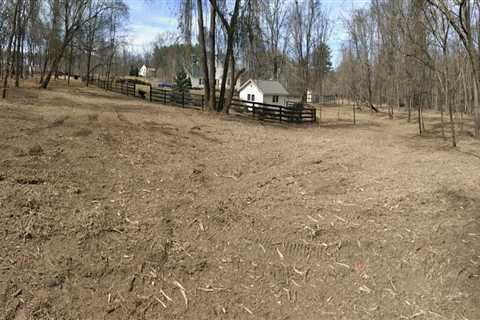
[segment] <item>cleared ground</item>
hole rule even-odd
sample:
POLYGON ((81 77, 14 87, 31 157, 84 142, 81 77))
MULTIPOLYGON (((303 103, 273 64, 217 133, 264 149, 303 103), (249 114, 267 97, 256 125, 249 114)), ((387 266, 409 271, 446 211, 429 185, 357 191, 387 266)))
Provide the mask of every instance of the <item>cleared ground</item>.
MULTIPOLYGON (((48 92, 30 88, 10 91, 8 100, 0 102, 0 319, 476 319, 480 319, 480 143, 464 134, 456 151, 435 134, 418 138, 415 124, 364 111, 357 114, 359 125, 337 119, 337 111, 325 109, 321 117, 327 122, 321 127, 288 127, 146 103, 93 88, 64 88, 58 83, 48 92)), ((430 118, 426 129, 436 127, 430 118)))

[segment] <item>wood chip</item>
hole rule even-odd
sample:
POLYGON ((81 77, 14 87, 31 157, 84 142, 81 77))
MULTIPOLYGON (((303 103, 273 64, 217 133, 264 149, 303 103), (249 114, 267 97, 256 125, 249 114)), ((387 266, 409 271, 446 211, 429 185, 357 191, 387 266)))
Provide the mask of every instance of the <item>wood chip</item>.
POLYGON ((184 299, 186 308, 188 308, 188 299, 187 297, 185 288, 177 281, 175 281, 177 280, 173 281, 173 284, 177 286, 177 288, 178 286, 184 299))
POLYGON ((154 299, 158 302, 159 302, 166 310, 167 306, 162 300, 155 296, 154 295, 154 299))
POLYGON ((279 256, 282 260, 284 259, 284 255, 282 254, 278 248, 276 248, 276 250, 279 256))

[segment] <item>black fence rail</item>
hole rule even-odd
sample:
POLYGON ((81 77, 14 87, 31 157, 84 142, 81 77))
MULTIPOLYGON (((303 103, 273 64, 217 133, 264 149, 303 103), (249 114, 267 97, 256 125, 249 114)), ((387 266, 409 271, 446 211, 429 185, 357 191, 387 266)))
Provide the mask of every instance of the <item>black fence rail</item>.
POLYGON ((231 107, 242 108, 244 113, 245 112, 251 113, 253 117, 262 120, 270 120, 282 122, 301 123, 316 122, 316 110, 313 108, 274 105, 234 99, 232 101, 231 107))
MULTIPOLYGON (((202 95, 187 93, 181 93, 169 90, 158 88, 154 88, 150 85, 123 81, 123 82, 110 80, 96 79, 93 83, 98 87, 110 91, 134 97, 141 98, 153 102, 185 108, 191 108, 204 110, 207 103, 202 95)), ((232 99, 231 108, 243 114, 251 115, 253 118, 264 121, 272 121, 294 123, 313 123, 317 121, 316 114, 316 109, 297 105, 282 106, 248 101, 237 99, 232 99)))

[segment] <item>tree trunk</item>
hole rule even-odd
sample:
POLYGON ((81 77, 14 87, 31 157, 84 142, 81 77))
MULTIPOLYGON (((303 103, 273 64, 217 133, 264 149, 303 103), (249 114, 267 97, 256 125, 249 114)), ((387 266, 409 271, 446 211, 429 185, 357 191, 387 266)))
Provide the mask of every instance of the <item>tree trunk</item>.
POLYGON ((203 7, 202 0, 197 0, 198 15, 197 20, 198 18, 199 40, 201 50, 201 61, 203 73, 204 93, 204 101, 210 101, 210 84, 209 75, 208 60, 207 49, 205 41, 205 31, 203 19, 203 7))
MULTIPOLYGON (((453 108, 450 99, 449 71, 448 64, 448 39, 449 38, 445 37, 443 49, 443 53, 444 75, 444 82, 445 90, 444 88, 445 98, 445 106, 448 107, 449 113, 452 144, 453 147, 456 147, 457 144, 456 139, 455 125, 453 115, 453 108)), ((442 118, 443 116, 443 109, 442 111, 442 118)))
MULTIPOLYGON (((438 104, 438 93, 435 87, 435 105, 437 106, 439 105, 440 110, 441 116, 441 128, 442 138, 445 139, 445 133, 444 116, 444 105, 442 104, 438 104)), ((447 106, 446 102, 445 105, 446 106, 447 106)))
POLYGON ((446 98, 448 105, 450 121, 451 132, 452 138, 452 146, 455 147, 457 146, 456 136, 454 119, 453 116, 453 111, 452 104, 450 103, 448 103, 449 98, 448 95, 448 90, 447 90, 445 99, 446 98))
POLYGON ((4 46, 3 48, 2 43, 0 43, 0 79, 3 79, 3 71, 4 67, 3 62, 3 56, 4 46))
POLYGON ((226 82, 227 84, 228 71, 230 63, 230 58, 233 54, 236 27, 236 23, 239 12, 240 6, 240 0, 236 0, 233 13, 229 23, 223 14, 218 8, 217 5, 216 0, 209 0, 212 4, 216 14, 219 16, 224 27, 227 32, 227 48, 223 66, 222 82, 221 84, 220 95, 217 110, 219 112, 224 110, 225 106, 226 82))
POLYGON ((51 67, 46 76, 43 80, 41 84, 41 88, 45 89, 47 88, 53 74, 57 72, 59 63, 60 63, 64 53, 65 49, 67 45, 69 44, 64 42, 64 43, 60 49, 52 62, 51 67))
POLYGON ((408 104, 408 120, 409 124, 411 122, 411 118, 412 104, 412 97, 410 94, 408 104))
MULTIPOLYGON (((20 66, 20 73, 21 79, 25 79, 25 69, 25 43, 26 31, 25 26, 22 27, 21 39, 21 43, 20 60, 21 61, 20 66)), ((25 20, 24 24, 27 22, 25 20)))
POLYGON ((21 21, 21 16, 22 16, 21 12, 18 12, 17 17, 17 27, 16 39, 15 60, 15 87, 19 87, 20 72, 21 66, 21 51, 20 53, 21 47, 21 42, 22 38, 21 33, 22 33, 21 28, 22 30, 21 21))
POLYGON ((423 132, 422 130, 423 126, 422 125, 422 120, 421 107, 422 106, 418 105, 418 123, 419 129, 419 133, 421 136, 423 132))
POLYGON ((215 42, 216 20, 215 5, 211 3, 210 22, 209 38, 210 54, 210 70, 209 74, 210 86, 209 106, 210 110, 216 110, 216 56, 215 52, 216 49, 215 42))
POLYGON ((48 64, 50 57, 50 50, 48 49, 46 49, 44 55, 44 61, 43 66, 41 70, 40 80, 40 84, 43 83, 45 76, 45 75, 47 71, 48 64))
POLYGON ((460 110, 460 116, 461 120, 460 125, 460 133, 462 134, 464 129, 463 114, 466 113, 468 102, 468 93, 465 76, 465 68, 464 70, 462 65, 462 82, 464 99, 464 103, 463 110, 460 110))
POLYGON ((235 58, 233 54, 230 57, 229 61, 231 69, 230 78, 230 88, 227 99, 224 109, 225 113, 229 114, 230 107, 233 97, 235 89, 235 83, 236 85, 235 78, 236 80, 235 71, 235 58))
POLYGON ((475 129, 475 136, 480 136, 480 110, 479 99, 478 95, 479 95, 478 89, 479 91, 479 86, 477 81, 473 81, 474 96, 474 105, 473 109, 474 109, 475 129))
POLYGON ((274 53, 273 64, 273 78, 274 80, 278 80, 278 58, 276 52, 274 53))
POLYGON ((72 69, 73 59, 73 43, 71 43, 70 46, 70 51, 68 65, 68 74, 67 85, 70 86, 70 82, 72 69))
POLYGON ((235 90, 235 86, 237 82, 241 75, 245 72, 244 68, 240 70, 236 75, 235 72, 235 59, 234 55, 231 55, 230 62, 231 60, 231 85, 227 102, 225 110, 226 113, 229 113, 235 90))
POLYGON ((92 50, 89 50, 92 48, 89 48, 87 56, 87 74, 86 85, 88 88, 90 81, 91 63, 92 50))
POLYGON ((8 79, 10 72, 10 65, 11 51, 13 40, 14 35, 16 30, 16 24, 19 7, 21 3, 21 0, 17 0, 15 7, 14 14, 12 21, 12 28, 7 48, 7 55, 5 67, 6 71, 5 72, 3 84, 2 97, 4 100, 6 97, 8 83, 8 79))

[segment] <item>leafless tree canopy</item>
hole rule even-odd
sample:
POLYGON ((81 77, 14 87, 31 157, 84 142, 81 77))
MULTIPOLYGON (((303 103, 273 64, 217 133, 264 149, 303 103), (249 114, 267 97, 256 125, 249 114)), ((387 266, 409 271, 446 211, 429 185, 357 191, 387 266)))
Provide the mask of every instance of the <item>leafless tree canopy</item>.
POLYGON ((2 92, 5 96, 10 78, 17 87, 22 79, 38 74, 41 88, 46 88, 52 78, 62 74, 83 76, 87 86, 93 76, 110 77, 127 74, 131 65, 137 65, 141 62, 153 65, 165 81, 170 81, 179 68, 191 70, 196 66, 203 75, 205 95, 211 110, 228 112, 230 99, 236 92, 225 87, 225 83, 244 77, 280 80, 294 96, 304 97, 307 89, 317 94, 343 96, 358 105, 385 106, 391 119, 398 108, 407 107, 409 121, 417 113, 419 133, 425 132, 422 113, 427 107, 441 112, 442 134, 446 137, 446 127, 451 132, 452 144, 456 144, 455 117, 472 114, 475 120, 475 134, 480 136, 480 107, 479 103, 480 69, 480 0, 373 0, 367 5, 350 13, 343 21, 333 21, 321 0, 182 0, 177 4, 179 34, 162 36, 143 56, 128 51, 123 44, 123 23, 128 15, 128 6, 121 0, 0 0, 0 74, 2 78, 2 92), (341 49, 338 65, 334 69, 331 62, 332 50, 327 44, 341 32, 346 32, 348 36, 341 49), (222 85, 218 90, 214 82, 221 71, 222 85))
POLYGON ((41 88, 47 88, 52 77, 56 77, 60 74, 69 74, 81 75, 87 79, 87 84, 93 72, 109 75, 115 67, 115 57, 118 52, 120 40, 119 31, 122 22, 128 15, 128 6, 122 0, 48 0, 44 1, 22 0, 3 0, 0 6, 1 23, 0 46, 0 70, 3 81, 3 95, 5 95, 9 77, 15 76, 15 85, 19 86, 19 79, 39 75, 41 88))

